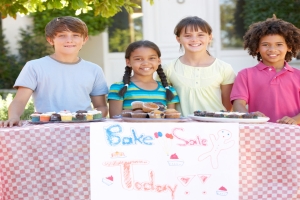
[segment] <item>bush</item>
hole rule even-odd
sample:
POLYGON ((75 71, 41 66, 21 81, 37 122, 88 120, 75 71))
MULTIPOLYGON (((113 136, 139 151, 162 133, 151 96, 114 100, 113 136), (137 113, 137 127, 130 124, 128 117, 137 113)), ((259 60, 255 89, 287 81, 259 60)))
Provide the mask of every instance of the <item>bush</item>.
MULTIPOLYGON (((0 97, 0 120, 7 120, 8 118, 8 108, 13 99, 15 95, 15 94, 10 93, 6 95, 6 98, 2 98, 1 94, 0 97)), ((33 99, 30 99, 27 104, 23 113, 21 117, 21 120, 28 120, 30 119, 30 115, 34 112, 34 106, 32 100, 33 99)))

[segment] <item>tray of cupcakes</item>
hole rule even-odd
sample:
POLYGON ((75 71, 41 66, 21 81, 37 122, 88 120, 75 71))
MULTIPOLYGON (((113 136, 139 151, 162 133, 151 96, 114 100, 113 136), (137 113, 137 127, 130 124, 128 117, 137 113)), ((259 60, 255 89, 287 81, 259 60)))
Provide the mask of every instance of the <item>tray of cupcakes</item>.
POLYGON ((102 116, 102 112, 97 110, 86 111, 84 110, 79 110, 75 112, 71 113, 70 111, 65 110, 57 113, 55 112, 50 112, 42 113, 36 112, 30 115, 31 119, 30 121, 29 119, 29 123, 34 124, 56 123, 79 123, 94 122, 105 121, 105 120, 102 116))
POLYGON ((260 117, 252 113, 231 112, 226 111, 214 112, 202 111, 198 110, 193 112, 195 113, 188 116, 190 117, 190 118, 197 121, 212 122, 219 122, 236 123, 234 122, 241 123, 264 123, 268 121, 270 119, 267 117, 260 117))
POLYGON ((121 115, 119 116, 114 116, 114 118, 121 118, 123 121, 128 122, 184 122, 189 121, 189 118, 182 117, 180 112, 174 109, 167 109, 162 103, 158 102, 149 102, 135 101, 131 103, 132 109, 130 110, 123 110, 121 115))

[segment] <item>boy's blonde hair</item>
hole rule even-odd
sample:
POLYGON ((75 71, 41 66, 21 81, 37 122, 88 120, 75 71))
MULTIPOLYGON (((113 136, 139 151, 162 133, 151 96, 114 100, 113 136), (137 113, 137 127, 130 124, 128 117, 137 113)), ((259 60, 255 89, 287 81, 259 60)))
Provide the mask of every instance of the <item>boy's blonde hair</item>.
POLYGON ((46 38, 50 38, 53 39, 56 35, 57 33, 65 31, 71 31, 76 33, 80 33, 85 39, 88 35, 88 29, 85 23, 80 19, 75 17, 67 16, 62 16, 64 17, 59 17, 55 18, 48 23, 45 28, 45 34, 46 38))

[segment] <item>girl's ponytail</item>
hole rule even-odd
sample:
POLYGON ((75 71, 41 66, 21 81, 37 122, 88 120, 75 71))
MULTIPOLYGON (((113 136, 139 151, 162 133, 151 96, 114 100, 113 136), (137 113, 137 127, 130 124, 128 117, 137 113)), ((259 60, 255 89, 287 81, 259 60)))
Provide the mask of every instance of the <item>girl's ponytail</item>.
POLYGON ((161 66, 162 65, 159 65, 157 70, 157 74, 158 74, 161 80, 163 86, 165 87, 166 91, 166 97, 167 101, 171 101, 174 97, 174 95, 170 89, 169 90, 170 85, 169 87, 166 77, 166 76, 161 66))
POLYGON ((125 72, 123 76, 123 79, 124 87, 120 89, 120 92, 119 90, 118 94, 120 97, 124 97, 124 96, 127 91, 128 86, 130 82, 130 80, 132 69, 131 67, 126 66, 125 68, 125 72))

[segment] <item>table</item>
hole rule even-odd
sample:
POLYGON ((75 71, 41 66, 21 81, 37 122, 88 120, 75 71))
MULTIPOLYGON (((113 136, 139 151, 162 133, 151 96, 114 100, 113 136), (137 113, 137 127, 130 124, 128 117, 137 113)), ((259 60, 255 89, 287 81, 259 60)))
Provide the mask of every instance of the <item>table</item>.
MULTIPOLYGON (((22 127, 6 128, 0 129, 0 200, 62 199, 86 200, 90 199, 89 152, 89 137, 90 123, 54 123, 56 124, 32 125, 22 127)), ((239 179, 240 187, 239 192, 240 200, 274 200, 295 200, 300 199, 300 127, 270 123, 265 124, 240 124, 240 158, 239 169, 240 167, 239 179)))

